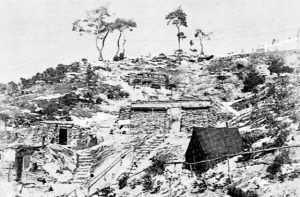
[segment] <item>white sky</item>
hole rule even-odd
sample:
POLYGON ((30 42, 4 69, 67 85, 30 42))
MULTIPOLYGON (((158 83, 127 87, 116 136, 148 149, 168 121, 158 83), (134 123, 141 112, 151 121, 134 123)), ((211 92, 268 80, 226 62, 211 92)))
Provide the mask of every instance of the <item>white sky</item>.
MULTIPOLYGON (((93 61, 98 57, 94 39, 86 35, 81 36, 77 33, 71 31, 73 22, 77 19, 84 17, 86 11, 109 3, 109 8, 116 16, 135 19, 138 26, 133 32, 127 32, 127 56, 136 57, 150 53, 157 54, 161 52, 170 53, 177 48, 176 31, 175 27, 166 25, 165 15, 180 5, 187 14, 188 28, 182 29, 188 37, 183 43, 183 48, 187 50, 188 43, 196 28, 201 28, 209 32, 214 32, 211 41, 205 42, 204 51, 208 54, 222 54, 234 51, 240 51, 243 47, 246 51, 258 46, 259 44, 270 43, 274 37, 281 40, 296 36, 298 28, 300 28, 300 0, 172 0, 114 0, 110 1, 92 0, 0 0, 0 22, 1 26, 0 37, 0 82, 7 82, 13 80, 17 80, 21 77, 29 77, 50 67, 55 67, 58 63, 67 64, 86 58, 93 61)), ((110 59, 116 51, 116 41, 117 33, 108 36, 104 53, 105 58, 110 59)))

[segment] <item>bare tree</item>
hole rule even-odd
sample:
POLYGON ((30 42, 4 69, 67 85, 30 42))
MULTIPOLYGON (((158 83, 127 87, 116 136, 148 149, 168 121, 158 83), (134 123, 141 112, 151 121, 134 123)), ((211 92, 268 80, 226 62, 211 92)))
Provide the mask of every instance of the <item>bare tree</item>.
POLYGON ((200 46, 201 47, 200 51, 200 55, 204 55, 203 46, 203 42, 204 38, 206 40, 210 40, 210 36, 212 33, 213 32, 207 33, 206 34, 203 30, 199 29, 196 29, 195 33, 194 37, 195 35, 195 38, 199 38, 200 46))
POLYGON ((99 53, 98 61, 103 61, 103 54, 102 54, 106 39, 109 33, 113 31, 112 27, 112 23, 107 22, 107 18, 110 17, 107 7, 102 6, 100 8, 93 10, 87 12, 87 16, 85 19, 77 20, 73 23, 73 29, 71 30, 79 32, 80 34, 85 33, 91 35, 95 37, 95 41, 96 47, 99 53), (101 45, 100 47, 99 44, 100 40, 101 42, 102 40, 101 45))
POLYGON ((170 23, 176 26, 177 30, 178 48, 181 49, 181 40, 186 38, 185 34, 182 31, 181 33, 180 27, 182 26, 187 27, 186 16, 187 16, 181 8, 181 6, 180 5, 177 9, 169 13, 165 18, 168 22, 167 23, 168 26, 170 23))

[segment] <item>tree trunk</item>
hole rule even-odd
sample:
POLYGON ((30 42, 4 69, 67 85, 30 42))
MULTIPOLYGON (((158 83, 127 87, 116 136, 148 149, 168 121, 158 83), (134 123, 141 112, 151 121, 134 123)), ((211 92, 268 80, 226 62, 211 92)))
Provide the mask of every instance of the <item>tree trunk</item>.
POLYGON ((102 40, 102 44, 101 48, 99 48, 98 43, 99 38, 96 38, 96 46, 99 53, 98 61, 99 59, 99 61, 103 61, 103 54, 102 54, 105 43, 105 41, 109 33, 109 31, 108 29, 105 35, 102 40))
POLYGON ((200 39, 200 44, 201 50, 200 51, 200 55, 204 55, 203 47, 202 40, 200 37, 199 41, 200 39))
POLYGON ((178 32, 177 36, 178 40, 178 49, 181 49, 180 37, 179 33, 180 35, 180 29, 178 25, 176 25, 178 32))
POLYGON ((121 32, 120 30, 119 35, 117 42, 117 48, 118 46, 117 51, 115 56, 118 56, 120 49, 120 41, 122 34, 122 30, 121 32))
POLYGON ((99 38, 97 36, 96 39, 96 46, 99 53, 98 60, 98 61, 102 61, 103 59, 102 52, 100 48, 99 47, 98 42, 99 38))
POLYGON ((125 34, 123 34, 123 51, 122 51, 125 58, 125 45, 126 41, 125 34))
POLYGON ((103 39, 102 40, 101 54, 101 60, 98 61, 103 61, 103 58, 102 53, 105 43, 105 41, 109 33, 109 31, 108 29, 103 39))

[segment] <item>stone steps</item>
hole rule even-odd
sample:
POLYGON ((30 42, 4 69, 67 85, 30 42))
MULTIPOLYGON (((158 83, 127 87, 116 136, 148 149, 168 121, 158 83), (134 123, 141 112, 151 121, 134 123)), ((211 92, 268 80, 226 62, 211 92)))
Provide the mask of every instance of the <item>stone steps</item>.
POLYGON ((81 184, 85 182, 90 178, 90 174, 91 168, 93 164, 93 158, 91 154, 87 152, 81 152, 79 155, 78 162, 78 166, 73 177, 73 182, 81 184))
POLYGON ((134 174, 142 163, 142 160, 146 157, 156 148, 161 144, 163 143, 166 138, 165 136, 164 136, 157 135, 152 138, 148 139, 145 143, 136 149, 137 153, 136 154, 134 165, 133 163, 128 169, 129 172, 130 170, 130 174, 134 174))

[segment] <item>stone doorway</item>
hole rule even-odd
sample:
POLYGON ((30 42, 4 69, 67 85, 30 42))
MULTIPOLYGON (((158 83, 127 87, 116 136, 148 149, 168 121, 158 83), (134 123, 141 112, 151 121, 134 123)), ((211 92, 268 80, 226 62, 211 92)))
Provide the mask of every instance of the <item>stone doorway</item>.
POLYGON ((68 142, 67 137, 68 139, 67 130, 66 128, 60 128, 59 131, 59 144, 63 145, 67 145, 67 140, 68 142))

